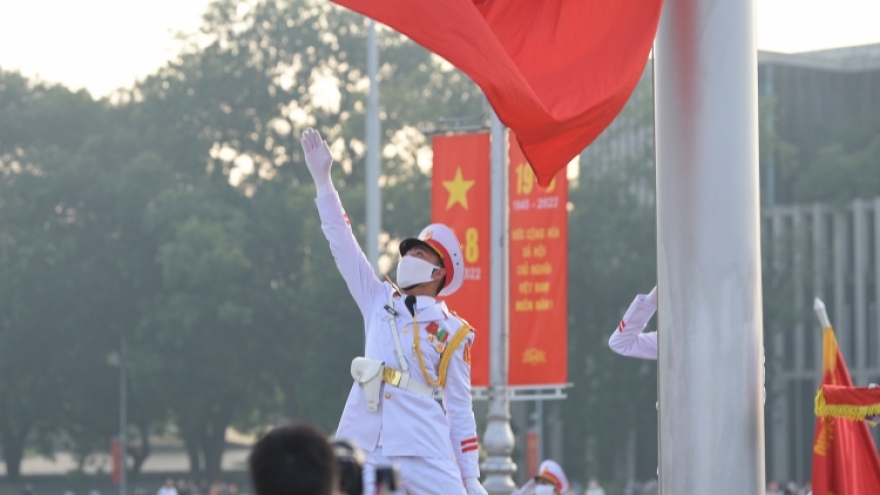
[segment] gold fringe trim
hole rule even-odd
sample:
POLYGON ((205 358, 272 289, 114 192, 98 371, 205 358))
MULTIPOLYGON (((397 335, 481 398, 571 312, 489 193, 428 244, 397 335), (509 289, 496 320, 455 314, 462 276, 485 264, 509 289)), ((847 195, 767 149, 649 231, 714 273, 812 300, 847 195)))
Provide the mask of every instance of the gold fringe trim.
POLYGON ((438 380, 436 381, 432 380, 429 375, 421 352, 420 343, 419 327, 418 323, 414 321, 413 323, 414 335, 413 334, 415 351, 420 367, 421 371, 426 382, 429 386, 434 387, 443 386, 440 384, 445 382, 445 373, 438 372, 438 380))
MULTIPOLYGON (((880 415, 880 404, 876 404, 868 406, 844 405, 827 405, 823 390, 819 387, 815 400, 815 414, 820 417, 833 417, 842 418, 855 421, 861 421, 866 419, 866 417, 880 415)), ((872 426, 877 424, 872 421, 868 421, 872 426)))

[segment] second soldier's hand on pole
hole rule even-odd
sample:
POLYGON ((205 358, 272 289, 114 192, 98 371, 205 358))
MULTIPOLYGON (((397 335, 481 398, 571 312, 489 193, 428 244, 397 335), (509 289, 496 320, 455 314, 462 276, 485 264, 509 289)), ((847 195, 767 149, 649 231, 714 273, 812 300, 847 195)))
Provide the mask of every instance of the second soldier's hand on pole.
POLYGON ((331 184, 330 173, 332 162, 332 158, 328 145, 321 137, 320 133, 312 128, 308 128, 303 134, 301 141, 307 166, 318 189, 321 189, 331 184))

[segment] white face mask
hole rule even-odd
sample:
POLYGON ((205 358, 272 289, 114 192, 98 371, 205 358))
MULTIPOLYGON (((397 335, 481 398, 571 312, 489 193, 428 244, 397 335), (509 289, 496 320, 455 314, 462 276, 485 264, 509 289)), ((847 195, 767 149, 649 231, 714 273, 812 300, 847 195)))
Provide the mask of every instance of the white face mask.
POLYGON ((534 490, 535 495, 553 495, 555 492, 555 487, 551 485, 537 485, 534 490))
POLYGON ((413 286, 431 281, 434 270, 439 268, 429 262, 413 256, 403 256, 399 262, 397 270, 397 285, 402 288, 408 288, 413 286))

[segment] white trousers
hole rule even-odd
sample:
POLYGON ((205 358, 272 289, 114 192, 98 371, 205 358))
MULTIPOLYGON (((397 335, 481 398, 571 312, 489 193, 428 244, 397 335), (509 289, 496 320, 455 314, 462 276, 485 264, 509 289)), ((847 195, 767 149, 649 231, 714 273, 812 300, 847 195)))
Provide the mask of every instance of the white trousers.
POLYGON ((400 474, 400 485, 393 495, 466 495, 459 469, 454 459, 436 458, 427 458, 410 456, 388 457, 382 454, 382 447, 377 447, 375 451, 367 454, 363 473, 364 489, 364 495, 375 495, 376 487, 375 471, 377 466, 395 465, 398 469, 400 474))

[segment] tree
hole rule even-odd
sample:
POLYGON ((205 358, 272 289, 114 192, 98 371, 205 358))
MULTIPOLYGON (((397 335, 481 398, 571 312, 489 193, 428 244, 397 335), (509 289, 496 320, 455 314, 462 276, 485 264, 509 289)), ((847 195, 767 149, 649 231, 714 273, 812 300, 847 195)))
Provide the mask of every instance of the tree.
POLYGON ((95 356, 102 354, 102 347, 91 337, 100 337, 100 333, 82 332, 92 321, 85 310, 81 296, 88 288, 88 274, 94 263, 94 243, 89 235, 90 223, 82 202, 84 172, 79 163, 69 163, 68 159, 77 153, 80 142, 100 130, 106 109, 83 92, 73 93, 59 87, 30 83, 17 74, 0 73, 0 133, 5 137, 0 143, 0 223, 4 226, 0 236, 0 293, 2 297, 0 308, 0 432, 9 479, 18 479, 24 449, 30 439, 45 447, 49 436, 59 431, 73 408, 69 385, 92 370, 95 356), (54 343, 72 340, 74 344, 64 347, 54 343))

